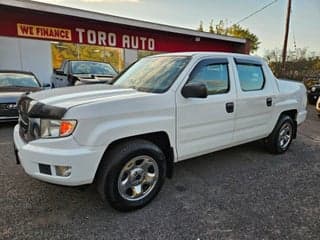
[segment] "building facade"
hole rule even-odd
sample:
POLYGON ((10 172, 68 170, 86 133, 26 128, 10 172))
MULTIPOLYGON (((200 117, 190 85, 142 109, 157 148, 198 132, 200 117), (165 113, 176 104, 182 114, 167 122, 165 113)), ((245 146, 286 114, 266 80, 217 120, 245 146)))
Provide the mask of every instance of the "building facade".
POLYGON ((50 78, 53 68, 59 68, 62 61, 66 59, 95 60, 109 62, 119 71, 143 56, 165 52, 198 51, 217 51, 228 52, 249 53, 249 47, 246 40, 227 36, 223 36, 186 29, 131 19, 83 10, 24 0, 0 0, 0 69, 23 70, 34 72, 42 82, 50 82, 50 78))

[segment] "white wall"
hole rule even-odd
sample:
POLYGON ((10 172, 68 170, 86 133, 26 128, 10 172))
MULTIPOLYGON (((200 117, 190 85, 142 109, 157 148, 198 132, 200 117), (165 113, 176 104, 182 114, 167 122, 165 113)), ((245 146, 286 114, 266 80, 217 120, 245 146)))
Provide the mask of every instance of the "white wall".
POLYGON ((51 47, 49 41, 45 41, 29 39, 15 38, 4 37, 0 37, 0 69, 13 70, 20 70, 29 71, 33 72, 42 83, 50 83, 50 77, 52 73, 52 68, 51 47))
POLYGON ((21 61, 19 48, 18 43, 18 39, 14 38, 0 37, 0 69, 3 70, 22 70, 22 66, 21 61))
MULTIPOLYGON (((8 37, 4 37, 0 36, 0 70, 20 70, 29 71, 33 72, 42 83, 50 83, 50 79, 52 72, 52 63, 51 42, 49 41, 38 40, 18 38, 8 37)), ((124 49, 124 55, 125 67, 129 66, 132 63, 137 60, 138 56, 138 51, 133 49, 124 49)))

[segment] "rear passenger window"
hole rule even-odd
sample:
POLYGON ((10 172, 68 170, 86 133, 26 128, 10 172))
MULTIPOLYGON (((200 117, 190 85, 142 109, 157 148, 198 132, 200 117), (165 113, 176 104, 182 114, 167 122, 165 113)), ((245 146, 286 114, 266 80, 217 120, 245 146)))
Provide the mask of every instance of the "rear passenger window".
POLYGON ((262 66, 258 65, 238 64, 237 63, 237 67, 240 84, 243 91, 254 91, 263 89, 265 80, 264 81, 264 76, 262 68, 262 66))
POLYGON ((228 69, 228 65, 225 63, 219 64, 216 63, 212 64, 200 64, 195 68, 190 77, 189 82, 200 82, 204 83, 207 87, 208 91, 208 95, 223 93, 225 93, 229 91, 229 82, 228 69))

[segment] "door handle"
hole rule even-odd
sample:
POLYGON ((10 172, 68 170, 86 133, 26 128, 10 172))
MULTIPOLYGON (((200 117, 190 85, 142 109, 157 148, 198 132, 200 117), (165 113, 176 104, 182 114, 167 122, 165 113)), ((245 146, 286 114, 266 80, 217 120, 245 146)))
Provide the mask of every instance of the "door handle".
POLYGON ((268 107, 272 106, 272 98, 270 97, 269 96, 266 100, 266 104, 268 107))
POLYGON ((233 102, 230 102, 226 103, 226 109, 227 113, 231 113, 234 112, 234 103, 233 102))

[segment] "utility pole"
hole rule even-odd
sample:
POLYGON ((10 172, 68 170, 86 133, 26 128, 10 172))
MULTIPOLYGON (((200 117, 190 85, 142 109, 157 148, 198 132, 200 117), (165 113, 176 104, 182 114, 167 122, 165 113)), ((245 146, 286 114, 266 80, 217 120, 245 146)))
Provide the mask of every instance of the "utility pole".
POLYGON ((282 58, 282 72, 284 75, 286 61, 287 53, 287 46, 289 30, 290 23, 291 7, 291 0, 288 0, 287 14, 286 19, 285 31, 285 35, 283 47, 282 58))

